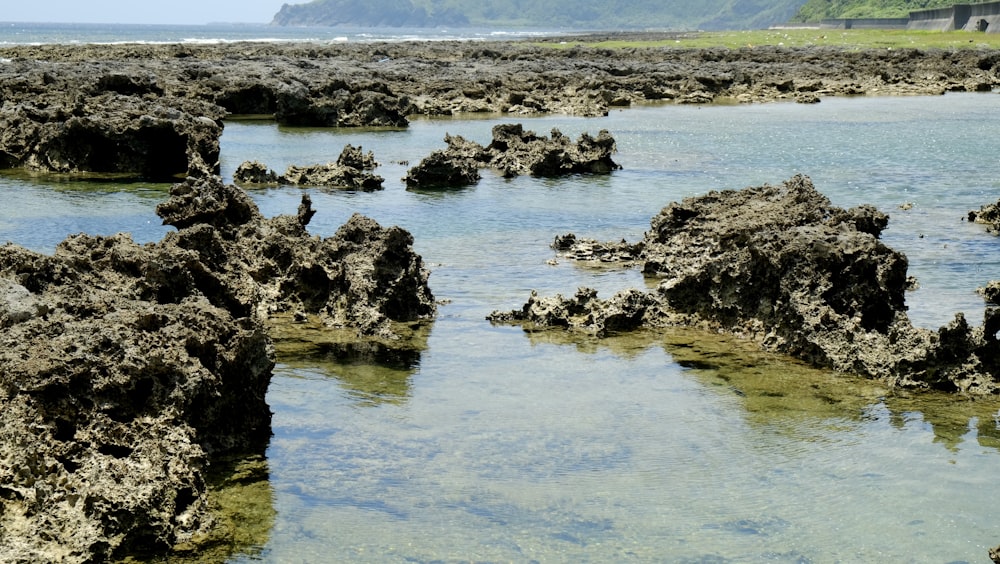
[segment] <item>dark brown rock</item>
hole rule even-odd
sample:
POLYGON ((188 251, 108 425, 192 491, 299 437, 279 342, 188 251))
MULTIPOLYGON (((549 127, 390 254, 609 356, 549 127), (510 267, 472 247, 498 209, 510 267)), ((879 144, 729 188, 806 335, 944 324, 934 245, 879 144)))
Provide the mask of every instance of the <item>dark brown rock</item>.
MULTIPOLYGON (((543 325, 580 329, 599 334, 640 326, 694 325, 744 336, 770 350, 786 353, 818 366, 876 378, 895 385, 977 393, 996 393, 1000 379, 1000 348, 996 339, 1000 318, 994 308, 987 309, 985 327, 970 327, 960 312, 951 323, 935 332, 913 327, 906 316, 905 291, 913 283, 906 275, 907 261, 903 255, 885 246, 878 238, 889 218, 868 205, 848 210, 833 207, 807 178, 799 175, 779 186, 764 186, 735 191, 714 192, 667 206, 653 221, 640 249, 646 275, 662 279, 654 291, 637 296, 638 289, 620 292, 606 301, 583 289, 572 299, 531 297, 523 309, 491 314, 492 321, 521 323, 532 329, 543 325)), ((571 254, 582 245, 574 236, 556 239, 556 247, 571 254)))
POLYGON ((73 236, 61 243, 52 257, 11 245, 0 247, 0 561, 88 562, 117 558, 135 550, 165 552, 176 546, 194 547, 213 538, 214 518, 207 494, 206 473, 209 462, 230 452, 261 452, 270 437, 270 411, 264 400, 275 358, 264 322, 280 312, 295 312, 318 323, 318 327, 343 327, 361 335, 398 340, 394 322, 413 322, 433 316, 435 308, 420 257, 412 251, 412 237, 399 227, 385 228, 365 217, 354 215, 333 238, 311 237, 305 228, 313 211, 306 195, 296 215, 265 219, 244 192, 211 177, 178 183, 157 210, 165 222, 178 228, 158 243, 139 245, 123 234, 110 237, 73 236))
POLYGON ((247 161, 240 164, 234 172, 233 179, 238 184, 257 184, 261 185, 278 184, 280 177, 276 172, 268 168, 265 164, 258 161, 247 161))
POLYGON ((384 178, 371 172, 379 165, 372 152, 364 153, 361 148, 346 145, 336 163, 319 164, 303 166, 290 165, 281 176, 258 161, 250 161, 242 163, 234 174, 234 181, 244 184, 284 184, 304 186, 322 186, 364 191, 382 190, 384 178))
POLYGON ((552 129, 551 138, 536 135, 533 131, 525 130, 521 124, 501 124, 492 128, 493 140, 487 148, 458 136, 446 136, 447 149, 435 152, 409 171, 404 180, 409 186, 465 186, 479 181, 478 168, 493 168, 507 177, 523 175, 550 177, 574 174, 605 174, 621 168, 610 157, 616 150, 615 140, 603 129, 596 138, 584 132, 575 144, 557 129, 552 129))
POLYGON ((537 136, 534 132, 524 130, 520 124, 506 124, 493 127, 493 140, 486 150, 489 166, 509 177, 525 174, 541 177, 548 177, 579 173, 605 174, 620 168, 610 157, 616 150, 615 141, 605 129, 595 138, 584 132, 575 144, 557 129, 553 129, 550 138, 537 136))
POLYGON ((219 168, 219 139, 222 129, 219 112, 208 104, 162 100, 158 101, 112 93, 63 105, 58 101, 0 106, 0 164, 7 167, 21 167, 36 171, 74 172, 129 173, 157 179, 180 175, 205 175, 217 173, 219 168))
POLYGON ((1000 201, 984 205, 978 210, 973 210, 968 213, 968 221, 985 225, 988 232, 995 234, 1000 234, 1000 201))
POLYGON ((870 94, 938 94, 948 91, 985 91, 1000 84, 993 55, 975 50, 852 50, 817 46, 804 48, 760 47, 737 49, 595 49, 575 37, 576 46, 565 50, 525 43, 491 43, 489 50, 474 42, 436 42, 383 44, 83 45, 27 45, 0 47, 0 90, 0 166, 23 166, 40 170, 122 172, 147 175, 215 173, 218 133, 195 119, 218 122, 225 113, 271 115, 282 124, 311 126, 372 126, 405 127, 409 115, 451 115, 464 112, 497 112, 511 115, 553 113, 588 116, 607 115, 609 107, 623 107, 649 100, 704 104, 723 98, 756 103, 789 98, 812 102, 826 96, 870 94), (72 118, 91 120, 72 124, 76 132, 96 136, 90 140, 75 135, 71 143, 41 143, 52 136, 50 124, 72 118), (101 139, 122 141, 121 157, 86 158, 73 143, 110 145, 101 139), (162 165, 143 157, 172 148, 162 165), (168 117, 168 109, 182 112, 183 118, 168 117), (122 110, 122 98, 138 113, 122 110))

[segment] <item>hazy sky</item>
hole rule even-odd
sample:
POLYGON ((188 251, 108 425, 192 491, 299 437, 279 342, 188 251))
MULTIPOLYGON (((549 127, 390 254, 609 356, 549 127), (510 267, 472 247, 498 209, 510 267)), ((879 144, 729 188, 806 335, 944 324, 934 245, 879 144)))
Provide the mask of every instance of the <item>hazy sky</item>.
POLYGON ((170 0, 164 1, 134 0, 6 0, 0 14, 0 21, 23 22, 127 23, 202 24, 213 22, 239 22, 268 23, 284 3, 304 3, 308 0, 170 0))

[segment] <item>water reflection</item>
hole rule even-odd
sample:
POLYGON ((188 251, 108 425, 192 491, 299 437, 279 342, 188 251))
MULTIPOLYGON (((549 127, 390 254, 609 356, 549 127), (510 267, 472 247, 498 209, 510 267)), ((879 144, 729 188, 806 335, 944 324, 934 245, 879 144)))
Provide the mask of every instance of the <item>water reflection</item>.
POLYGON ((429 323, 398 327, 397 332, 403 336, 401 340, 389 342, 376 339, 359 339, 353 330, 330 329, 317 320, 294 322, 288 318, 278 317, 272 321, 271 331, 279 361, 288 368, 320 373, 334 378, 356 402, 358 406, 376 406, 384 404, 403 404, 411 395, 411 378, 419 370, 422 352, 426 350, 430 328, 429 323))
POLYGON ((187 543, 175 546, 170 555, 153 557, 133 556, 123 559, 123 563, 149 563, 193 564, 207 562, 224 562, 233 558, 258 559, 270 538, 277 514, 274 505, 267 461, 263 454, 248 454, 214 460, 206 476, 209 504, 213 509, 213 521, 207 529, 187 543))
POLYGON ((934 443, 940 444, 952 452, 958 452, 960 446, 964 443, 974 442, 984 448, 1000 451, 1000 400, 992 398, 963 398, 937 393, 920 394, 906 393, 885 399, 890 424, 897 429, 901 429, 908 425, 919 424, 929 425, 934 434, 934 443))
POLYGON ((831 425, 855 424, 887 418, 892 426, 900 430, 909 425, 924 424, 934 432, 934 442, 955 453, 964 442, 974 442, 982 447, 1000 451, 1000 399, 962 396, 935 392, 916 392, 892 389, 879 382, 810 367, 792 358, 759 350, 752 344, 732 336, 716 334, 690 328, 674 328, 662 330, 643 330, 601 339, 563 330, 544 330, 527 333, 532 345, 545 343, 572 346, 582 353, 592 355, 605 348, 624 360, 634 358, 653 347, 661 347, 683 370, 685 374, 716 394, 731 397, 746 413, 746 420, 751 424, 773 428, 778 427, 794 436, 813 426, 795 425, 803 419, 828 419, 831 425))

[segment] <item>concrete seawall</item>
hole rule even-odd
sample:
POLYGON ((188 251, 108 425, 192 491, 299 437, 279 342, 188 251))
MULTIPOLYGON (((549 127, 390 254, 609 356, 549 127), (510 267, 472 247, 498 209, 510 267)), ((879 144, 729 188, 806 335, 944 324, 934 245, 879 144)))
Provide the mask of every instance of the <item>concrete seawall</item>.
POLYGON ((957 4, 947 8, 912 11, 909 15, 909 22, 905 28, 912 30, 945 31, 961 30, 991 33, 1000 33, 1000 2, 988 2, 979 4, 957 4))
POLYGON ((979 31, 989 33, 1000 33, 1000 2, 990 2, 986 3, 969 5, 970 11, 968 22, 962 27, 967 31, 979 31))
POLYGON ((821 22, 820 28, 845 29, 907 29, 910 18, 843 18, 841 19, 826 19, 821 22))
POLYGON ((1000 33, 1000 1, 975 4, 956 4, 950 7, 944 8, 910 11, 908 18, 838 18, 822 20, 819 27, 823 29, 898 29, 936 31, 950 31, 961 30, 973 32, 1000 33))

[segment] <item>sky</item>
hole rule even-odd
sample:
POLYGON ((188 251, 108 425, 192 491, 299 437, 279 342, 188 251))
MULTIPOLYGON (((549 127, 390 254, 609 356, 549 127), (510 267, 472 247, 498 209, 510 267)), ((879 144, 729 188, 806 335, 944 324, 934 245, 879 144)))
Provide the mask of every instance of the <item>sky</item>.
POLYGON ((269 23, 284 3, 304 3, 308 0, 175 0, 159 1, 137 0, 6 0, 0 14, 0 21, 17 22, 125 23, 162 24, 203 24, 215 22, 269 23))

